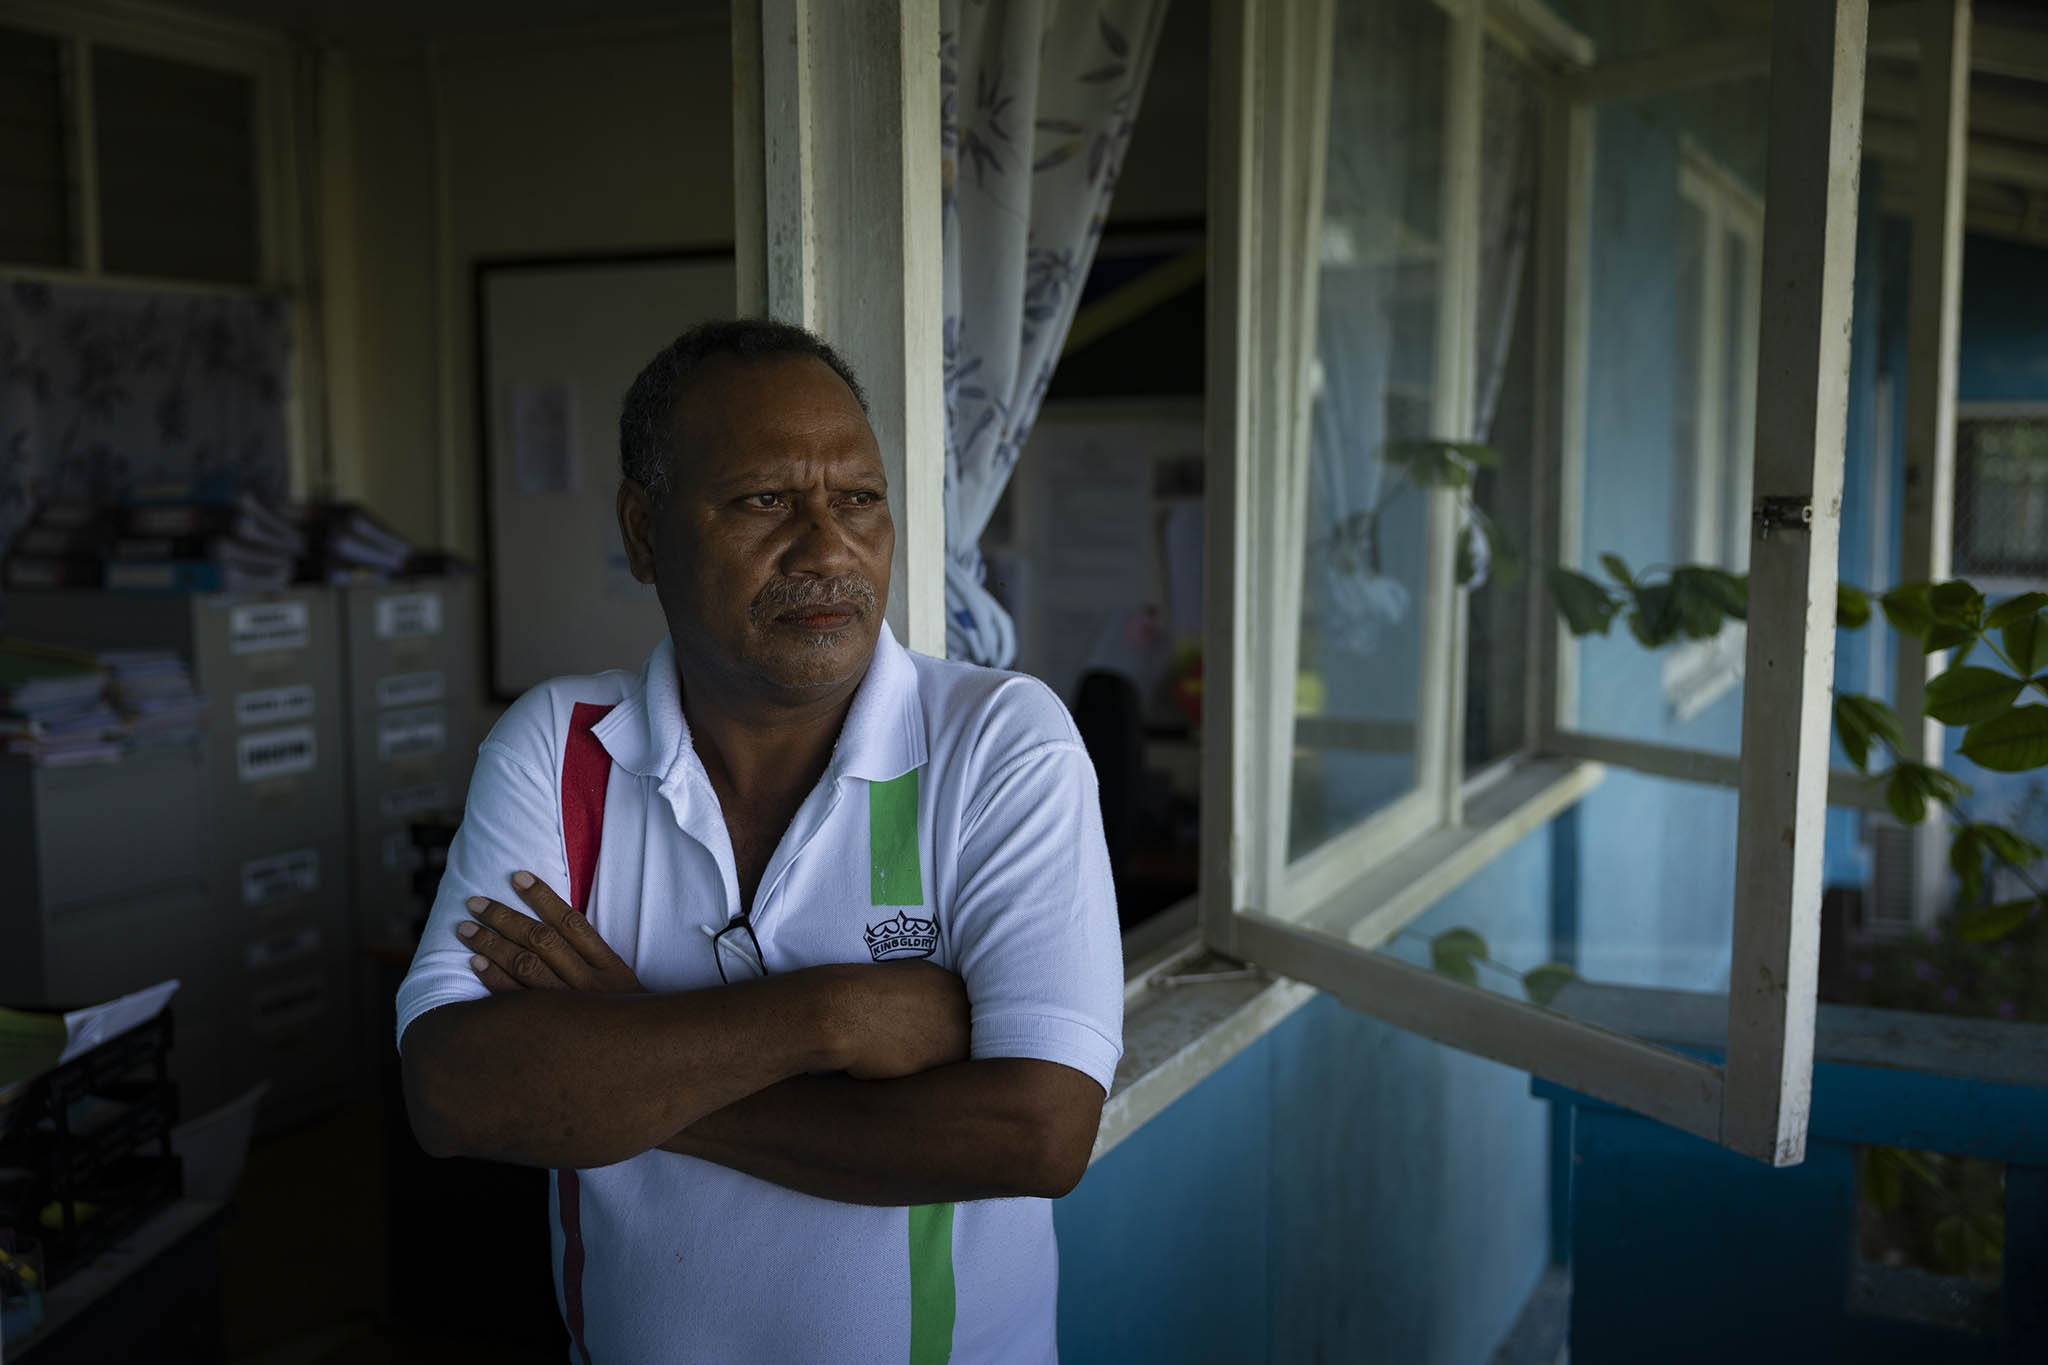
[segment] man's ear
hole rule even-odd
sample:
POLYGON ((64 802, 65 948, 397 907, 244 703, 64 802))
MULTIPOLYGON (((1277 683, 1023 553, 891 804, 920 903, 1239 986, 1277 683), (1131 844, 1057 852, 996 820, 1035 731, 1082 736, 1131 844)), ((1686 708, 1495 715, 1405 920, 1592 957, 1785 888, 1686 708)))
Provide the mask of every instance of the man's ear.
POLYGON ((636 580, 648 584, 655 583, 653 545, 654 510, 652 497, 643 485, 633 479, 622 479, 617 498, 617 516, 630 571, 636 580))

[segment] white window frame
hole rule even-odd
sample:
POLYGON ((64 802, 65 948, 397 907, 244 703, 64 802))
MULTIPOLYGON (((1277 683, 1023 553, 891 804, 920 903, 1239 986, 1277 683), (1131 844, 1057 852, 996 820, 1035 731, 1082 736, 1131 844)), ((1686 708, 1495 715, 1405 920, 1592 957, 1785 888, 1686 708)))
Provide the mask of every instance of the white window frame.
POLYGON ((68 79, 67 139, 77 265, 49 266, 0 261, 0 276, 158 291, 242 296, 282 293, 294 301, 291 391, 287 414, 287 461, 291 496, 307 495, 309 439, 322 405, 320 330, 304 313, 309 294, 296 72, 292 46, 282 33, 179 11, 94 0, 0 0, 0 25, 50 35, 64 44, 68 79), (103 268, 98 198, 91 50, 96 44, 243 76, 251 80, 258 228, 258 278, 254 285, 109 273, 103 268))
MULTIPOLYGON (((1689 530, 1688 561, 1745 573, 1747 566, 1747 526, 1754 424, 1764 205, 1753 190, 1689 140, 1682 140, 1677 195, 1698 209, 1703 223, 1703 254, 1695 345, 1693 449, 1687 453, 1692 480, 1679 499, 1689 530), (1728 317, 1729 238, 1745 244, 1738 317, 1728 317), (1731 329, 1740 342, 1734 413, 1727 412, 1726 367, 1731 329), (1739 447, 1728 440, 1730 419, 1741 438, 1739 447), (1733 474, 1734 497, 1725 496, 1733 474)), ((1699 714, 1741 680, 1747 627, 1732 621, 1709 640, 1678 642, 1666 651, 1662 685, 1673 719, 1683 722, 1699 714)))
MULTIPOLYGON (((1728 1065, 1713 1066, 1450 980, 1373 951, 1393 929, 1381 901, 1358 894, 1402 858, 1374 856, 1364 829, 1341 845, 1348 882, 1331 894, 1322 864, 1312 880, 1276 866, 1273 713, 1292 699, 1291 651, 1273 647, 1289 619, 1287 514, 1305 459, 1305 337, 1313 336, 1314 264, 1304 228, 1319 221, 1319 56, 1327 50, 1328 5, 1261 7, 1219 2, 1217 52, 1242 51, 1242 66, 1218 72, 1219 149, 1212 187, 1212 337, 1225 338, 1211 375, 1211 629, 1208 644, 1203 922, 1211 946, 1319 986, 1371 1014, 1625 1105, 1780 1165, 1801 1159, 1810 1071, 1817 917, 1847 356, 1847 334, 1827 320, 1846 315, 1853 262, 1855 179, 1829 170, 1859 153, 1865 9, 1860 0, 1779 9, 1774 21, 1770 195, 1784 206, 1763 254, 1770 310, 1762 344, 1757 485, 1812 521, 1754 543, 1752 685, 1745 699, 1744 751, 1793 755, 1792 762, 1743 767, 1728 1065)), ((1471 0, 1453 4, 1445 224, 1451 325, 1440 332, 1438 423, 1455 435, 1468 408, 1472 215, 1460 202, 1476 189, 1476 97, 1485 12, 1471 0)), ((1562 402, 1546 414, 1554 445, 1569 469, 1583 359, 1582 250, 1575 231, 1544 249, 1543 296, 1554 303, 1543 342, 1558 341, 1562 402)), ((1528 789, 1501 780, 1487 809, 1445 800, 1447 819, 1411 850, 1447 831, 1511 830, 1585 769, 1569 760, 1546 781, 1539 758, 1525 768, 1528 789)), ((1552 113, 1546 171, 1565 171, 1563 220, 1583 222, 1588 93, 1552 113)), ((1558 531, 1535 570, 1563 561, 1576 489, 1563 477, 1558 531)), ((1537 691, 1565 699, 1567 679, 1545 674, 1537 691)), ((1563 730, 1551 709, 1548 739, 1563 730)))

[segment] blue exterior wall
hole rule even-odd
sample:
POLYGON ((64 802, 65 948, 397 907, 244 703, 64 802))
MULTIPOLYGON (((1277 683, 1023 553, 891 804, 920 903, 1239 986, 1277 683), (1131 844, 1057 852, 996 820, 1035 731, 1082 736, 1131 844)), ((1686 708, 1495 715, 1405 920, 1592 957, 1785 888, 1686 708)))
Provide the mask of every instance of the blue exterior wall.
MULTIPOLYGON (((1433 1365, 1484 1361, 1510 1326, 1549 1256, 1548 1107, 1531 1096, 1526 1075, 1421 1039, 1319 997, 1108 1154, 1054 1211, 1062 1250, 1060 1344, 1065 1362, 1395 1362, 1433 1365)), ((1491 865, 1434 913, 1505 942, 1548 930, 1551 858, 1549 837, 1538 831, 1491 865)))

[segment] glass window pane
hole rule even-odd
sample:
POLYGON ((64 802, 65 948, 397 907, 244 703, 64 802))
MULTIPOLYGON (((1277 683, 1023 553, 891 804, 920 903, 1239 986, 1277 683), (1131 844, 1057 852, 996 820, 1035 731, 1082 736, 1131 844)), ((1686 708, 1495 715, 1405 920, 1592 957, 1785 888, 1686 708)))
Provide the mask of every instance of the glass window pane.
POLYGON ((1478 540, 1467 540, 1467 557, 1473 569, 1469 610, 1464 754, 1468 773, 1520 749, 1526 740, 1525 703, 1530 669, 1526 555, 1535 538, 1533 464, 1538 455, 1534 415, 1534 299, 1532 257, 1537 157, 1541 146, 1541 106, 1532 72, 1519 60, 1491 43, 1485 53, 1480 240, 1481 266, 1476 345, 1474 437, 1496 451, 1498 464, 1477 470, 1472 489, 1478 540))
POLYGON ((1736 523, 1727 460, 1731 447, 1746 451, 1748 438, 1728 431, 1728 404, 1742 407, 1753 392, 1754 334, 1729 338, 1726 277, 1753 278, 1753 244, 1732 253, 1726 222, 1760 204, 1766 144, 1767 80, 1753 77, 1671 94, 1612 101, 1594 112, 1594 171, 1587 241, 1588 299, 1580 553, 1574 569, 1597 581, 1620 606, 1606 634, 1588 635, 1578 645, 1578 705, 1565 724, 1604 736, 1732 755, 1739 742, 1742 652, 1739 623, 1729 621, 1700 638, 1699 579, 1688 576, 1681 596, 1669 590, 1674 568, 1703 562, 1724 565, 1736 523))
POLYGON ((1415 788, 1417 714, 1421 683, 1428 498, 1402 473, 1399 441, 1456 434, 1433 432, 1434 366, 1441 284, 1442 127, 1447 19, 1429 0, 1346 0, 1337 7, 1320 276, 1311 465, 1306 498, 1300 646, 1288 856, 1299 857, 1415 788))
POLYGON ((71 189, 67 152, 63 47, 55 37, 0 27, 0 205, 0 262, 58 266, 74 264, 71 189))
POLYGON ((1722 311, 1723 339, 1721 440, 1723 445, 1722 532, 1716 562, 1738 573, 1747 569, 1749 537, 1748 511, 1752 471, 1754 413, 1748 397, 1754 390, 1758 340, 1757 323, 1752 311, 1752 274, 1757 264, 1750 238, 1733 230, 1725 236, 1722 311))
POLYGON ((103 268, 109 273, 254 284, 259 268, 253 80, 246 76, 99 46, 92 52, 103 268))

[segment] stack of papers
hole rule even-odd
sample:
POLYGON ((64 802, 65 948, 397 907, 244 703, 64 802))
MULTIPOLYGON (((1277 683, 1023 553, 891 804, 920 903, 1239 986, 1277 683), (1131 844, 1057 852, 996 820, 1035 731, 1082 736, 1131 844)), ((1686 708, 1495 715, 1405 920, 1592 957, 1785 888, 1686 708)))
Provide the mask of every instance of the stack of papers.
POLYGON ((61 1014, 0 1008, 0 1103, 5 1101, 26 1082, 159 1015, 179 987, 179 979, 173 978, 106 1003, 61 1014))
POLYGON ((133 742, 140 745, 188 742, 199 735, 207 700, 194 692, 190 672, 181 658, 173 651, 116 650, 99 653, 98 662, 113 673, 112 695, 133 742))
POLYGON ((0 736, 8 755, 45 765, 112 761, 121 755, 125 726, 106 698, 107 675, 94 656, 15 639, 0 640, 0 736))

